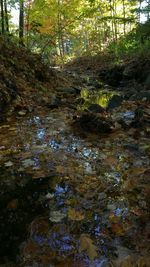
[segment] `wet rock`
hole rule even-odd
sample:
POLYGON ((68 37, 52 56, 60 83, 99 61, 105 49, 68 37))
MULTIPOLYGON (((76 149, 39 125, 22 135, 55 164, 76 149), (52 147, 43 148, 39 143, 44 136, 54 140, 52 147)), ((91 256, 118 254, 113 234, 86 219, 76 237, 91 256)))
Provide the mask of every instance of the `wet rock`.
POLYGON ((123 145, 125 146, 123 147, 131 152, 139 152, 139 145, 137 144, 126 144, 128 145, 123 145))
POLYGON ((72 124, 80 130, 91 133, 110 133, 112 130, 113 125, 112 121, 107 118, 98 116, 98 115, 93 113, 87 112, 83 112, 80 117, 78 117, 76 118, 74 123, 72 124))
POLYGON ((63 104, 62 103, 61 97, 57 97, 56 95, 52 95, 51 98, 51 99, 50 103, 47 103, 46 106, 51 109, 59 108, 58 107, 63 104))
POLYGON ((124 98, 122 97, 124 96, 118 95, 114 95, 109 101, 107 109, 112 109, 117 107, 120 106, 124 98))
POLYGON ((102 113, 106 110, 99 105, 97 104, 92 104, 88 107, 88 111, 96 113, 102 113))
POLYGON ((115 86, 119 85, 123 78, 123 74, 124 66, 121 66, 117 65, 112 68, 105 70, 102 71, 104 72, 101 72, 99 76, 105 80, 103 81, 105 81, 110 85, 115 86))
POLYGON ((123 72, 123 79, 128 80, 135 80, 141 83, 146 82, 147 79, 149 75, 150 61, 149 59, 145 58, 144 59, 142 55, 141 59, 140 57, 134 58, 127 62, 126 63, 123 72))
POLYGON ((130 127, 136 127, 134 128, 141 127, 145 124, 143 123, 147 121, 144 120, 144 108, 141 106, 139 106, 135 111, 135 115, 133 120, 132 121, 130 125, 130 127))
POLYGON ((143 100, 141 99, 148 100, 149 102, 150 98, 150 91, 141 91, 143 92, 139 92, 134 94, 130 97, 130 100, 143 100))
POLYGON ((78 88, 72 87, 68 87, 70 88, 61 88, 60 90, 63 94, 68 95, 66 94, 71 95, 69 94, 74 95, 75 95, 80 93, 80 89, 78 88))
POLYGON ((134 89, 127 89, 124 94, 124 100, 128 100, 132 98, 132 96, 136 94, 137 91, 134 89))
POLYGON ((80 97, 81 98, 77 98, 75 102, 77 105, 81 105, 85 102, 84 98, 80 97))

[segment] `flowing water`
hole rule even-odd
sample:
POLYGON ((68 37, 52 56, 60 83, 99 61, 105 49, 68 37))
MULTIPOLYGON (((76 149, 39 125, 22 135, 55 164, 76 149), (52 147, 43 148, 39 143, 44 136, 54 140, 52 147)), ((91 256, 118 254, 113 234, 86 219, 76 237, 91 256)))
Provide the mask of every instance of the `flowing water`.
MULTIPOLYGON (((51 111, 38 107, 35 113, 24 116, 14 116, 5 123, 0 125, 0 205, 1 209, 0 218, 0 262, 4 267, 7 262, 15 262, 13 266, 52 267, 62 266, 69 267, 103 267, 118 260, 126 259, 127 256, 136 255, 143 257, 147 256, 149 250, 148 241, 150 226, 148 220, 148 205, 149 151, 148 138, 143 129, 139 134, 132 128, 128 131, 121 130, 108 135, 79 134, 73 130, 71 123, 74 113, 68 108, 58 109, 51 111)), ((134 118, 134 112, 128 108, 112 115, 116 118, 120 116, 128 122, 134 118)), ((87 96, 84 90, 81 96, 87 96)))

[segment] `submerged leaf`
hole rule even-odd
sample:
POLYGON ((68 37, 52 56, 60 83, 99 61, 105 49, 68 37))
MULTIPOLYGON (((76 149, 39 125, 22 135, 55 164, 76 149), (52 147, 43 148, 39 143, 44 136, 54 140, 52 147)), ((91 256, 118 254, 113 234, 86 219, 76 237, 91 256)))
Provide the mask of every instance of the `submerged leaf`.
POLYGON ((5 167, 9 167, 13 166, 13 162, 9 161, 5 163, 4 162, 5 167))
POLYGON ((26 159, 22 161, 23 166, 26 167, 34 166, 34 162, 35 163, 33 160, 29 159, 26 159))
POLYGON ((97 251, 97 247, 93 244, 93 240, 91 239, 90 238, 88 235, 84 234, 82 234, 80 238, 80 245, 79 252, 81 253, 82 251, 86 251, 87 254, 90 260, 94 260, 98 255, 97 251))
POLYGON ((65 214, 60 211, 54 211, 50 212, 50 215, 49 220, 52 222, 56 222, 57 223, 62 221, 66 216, 66 214, 65 214))
POLYGON ((80 221, 84 219, 84 214, 80 211, 70 208, 68 211, 68 218, 75 221, 80 221))

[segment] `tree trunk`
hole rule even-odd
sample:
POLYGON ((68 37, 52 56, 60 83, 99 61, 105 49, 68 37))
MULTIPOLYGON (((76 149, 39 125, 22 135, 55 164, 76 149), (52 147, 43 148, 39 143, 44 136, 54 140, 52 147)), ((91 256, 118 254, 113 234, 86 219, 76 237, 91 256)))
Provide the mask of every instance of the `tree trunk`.
POLYGON ((123 7, 123 24, 124 36, 126 33, 126 15, 125 4, 125 0, 122 1, 123 7))
POLYGON ((138 20, 139 18, 139 24, 141 20, 141 10, 142 0, 139 0, 139 15, 138 20))
POLYGON ((19 43, 22 45, 24 45, 23 39, 24 35, 24 0, 20 0, 20 6, 19 21, 19 43))
POLYGON ((26 38, 26 44, 28 48, 29 46, 29 35, 30 31, 29 33, 30 27, 30 14, 32 2, 33 1, 29 0, 26 2, 26 23, 25 21, 26 25, 26 28, 25 26, 26 30, 26 34, 25 32, 26 38))
POLYGON ((148 0, 148 7, 147 20, 149 20, 150 18, 150 14, 149 10, 150 8, 150 0, 148 0))
POLYGON ((1 33, 4 34, 5 33, 4 22, 4 4, 3 0, 1 0, 1 33))
POLYGON ((117 8, 116 4, 116 0, 113 0, 113 8, 114 16, 113 14, 114 18, 114 27, 115 37, 115 41, 117 41, 117 26, 116 13, 116 8, 117 8))
POLYGON ((9 22, 8 15, 7 4, 7 0, 4 0, 5 14, 5 20, 6 28, 6 32, 9 33, 9 22))

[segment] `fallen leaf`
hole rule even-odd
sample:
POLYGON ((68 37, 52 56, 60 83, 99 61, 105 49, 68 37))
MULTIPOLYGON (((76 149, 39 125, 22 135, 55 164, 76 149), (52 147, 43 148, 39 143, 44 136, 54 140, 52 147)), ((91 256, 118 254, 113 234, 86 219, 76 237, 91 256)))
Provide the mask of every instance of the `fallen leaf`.
POLYGON ((117 158, 113 157, 114 156, 110 156, 105 159, 105 163, 112 166, 113 165, 117 165, 117 162, 118 164, 117 158))
POLYGON ((5 146, 0 146, 0 150, 6 149, 5 148, 5 146))
POLYGON ((63 174, 64 172, 64 166, 60 166, 60 165, 56 167, 56 172, 63 174))
POLYGON ((130 210, 133 214, 137 216, 141 216, 144 215, 143 209, 142 211, 140 208, 136 207, 134 208, 133 208, 130 210))
POLYGON ((18 113, 21 117, 22 116, 26 115, 27 111, 25 110, 21 110, 23 111, 19 111, 18 113))
POLYGON ((118 236, 123 236, 124 234, 124 230, 122 225, 120 224, 122 223, 113 223, 111 227, 112 228, 112 232, 118 236))
POLYGON ((34 166, 35 162, 33 160, 29 159, 26 159, 22 161, 23 166, 26 167, 34 166))
POLYGON ((97 247, 93 244, 93 240, 91 239, 90 238, 88 235, 84 234, 82 234, 80 238, 80 243, 79 252, 81 253, 82 251, 86 251, 87 254, 90 260, 94 260, 98 255, 97 251, 97 247))
POLYGON ((45 196, 46 199, 48 200, 54 198, 54 194, 50 193, 47 193, 45 196))
POLYGON ((53 211, 49 213, 51 214, 50 215, 49 220, 52 222, 56 222, 57 223, 62 221, 66 216, 67 215, 59 211, 53 211))
POLYGON ((4 163, 5 167, 9 167, 13 166, 13 162, 9 161, 4 163))
POLYGON ((8 209, 15 210, 17 209, 18 205, 19 204, 18 199, 14 199, 10 201, 7 206, 8 209))
POLYGON ((16 131, 16 127, 12 127, 8 129, 11 131, 16 131))
MULTIPOLYGON (((36 170, 33 175, 32 178, 34 179, 38 179, 47 177, 46 173, 45 172, 45 171, 40 170, 36 170)), ((35 169, 34 168, 34 170, 35 170, 35 169)))
POLYGON ((72 208, 71 207, 68 211, 68 218, 75 221, 79 221, 83 220, 85 216, 84 215, 81 211, 76 210, 72 208))

